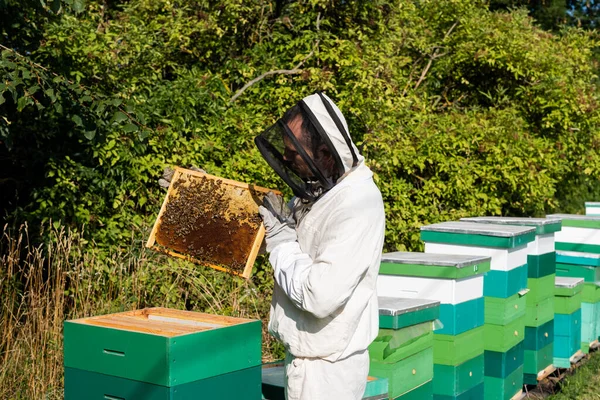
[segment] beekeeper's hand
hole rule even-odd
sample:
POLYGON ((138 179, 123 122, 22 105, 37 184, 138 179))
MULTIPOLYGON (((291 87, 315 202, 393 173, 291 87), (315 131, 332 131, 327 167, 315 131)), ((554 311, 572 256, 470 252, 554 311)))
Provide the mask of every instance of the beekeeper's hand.
POLYGON ((259 207, 259 212, 263 220, 266 232, 265 233, 266 248, 267 252, 272 252, 279 244, 296 241, 297 237, 293 218, 291 218, 291 212, 283 200, 282 196, 276 196, 273 192, 269 192, 263 199, 263 205, 259 207))
MULTIPOLYGON (((174 169, 165 166, 162 177, 158 180, 158 184, 163 188, 168 189, 169 187, 174 174, 174 169)), ((199 172, 206 173, 204 170, 195 166, 192 166, 188 169, 199 172)))

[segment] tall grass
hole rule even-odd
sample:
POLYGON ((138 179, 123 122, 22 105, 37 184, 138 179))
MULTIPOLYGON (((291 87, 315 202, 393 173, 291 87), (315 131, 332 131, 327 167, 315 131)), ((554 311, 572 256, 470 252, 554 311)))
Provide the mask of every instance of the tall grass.
MULTIPOLYGON (((0 241, 0 371, 0 399, 58 399, 63 397, 62 328, 64 320, 136 309, 151 306, 159 306, 266 320, 272 287, 266 271, 260 271, 251 282, 158 254, 144 248, 141 239, 132 241, 129 246, 109 249, 98 249, 80 233, 60 228, 52 228, 45 234, 46 240, 40 245, 30 243, 27 226, 23 225, 16 232, 4 227, 0 241)), ((263 353, 265 361, 273 359, 282 349, 263 331, 263 353)))

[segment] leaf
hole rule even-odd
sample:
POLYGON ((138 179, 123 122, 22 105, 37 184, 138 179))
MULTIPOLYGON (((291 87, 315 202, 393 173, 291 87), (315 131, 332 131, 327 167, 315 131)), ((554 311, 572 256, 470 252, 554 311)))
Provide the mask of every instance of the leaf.
POLYGON ((71 118, 72 121, 79 127, 83 126, 83 123, 81 117, 78 115, 73 115, 71 118))
POLYGON ((90 131, 85 131, 84 134, 85 138, 89 140, 91 140, 95 137, 96 131, 94 130, 90 131))
POLYGON ((82 0, 73 0, 73 2, 72 6, 75 13, 80 13, 84 11, 85 9, 85 2, 82 0))
POLYGON ((123 121, 128 120, 128 118, 123 112, 119 111, 118 111, 114 114, 113 119, 114 121, 118 123, 122 122, 123 121))
POLYGON ((60 11, 61 5, 61 0, 53 0, 51 5, 51 9, 54 13, 58 13, 60 11))
POLYGON ((131 123, 127 123, 123 128, 124 131, 129 133, 130 132, 134 132, 138 130, 139 129, 137 125, 131 123))

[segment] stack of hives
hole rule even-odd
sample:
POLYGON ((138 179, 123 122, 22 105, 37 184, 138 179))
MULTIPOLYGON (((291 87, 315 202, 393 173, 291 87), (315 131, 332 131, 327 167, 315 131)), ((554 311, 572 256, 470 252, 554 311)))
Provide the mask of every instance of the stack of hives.
POLYGON ((563 214, 554 214, 547 217, 562 220, 563 230, 556 235, 557 261, 557 276, 563 276, 584 278, 585 282, 582 295, 581 317, 582 321, 581 329, 582 333, 581 342, 581 348, 584 353, 589 352, 590 345, 596 345, 598 337, 598 316, 600 304, 600 295, 597 284, 600 279, 600 272, 598 268, 600 259, 600 216, 587 216, 563 214))
MULTIPOLYGON (((483 274, 490 269, 490 257, 397 252, 383 255, 377 286, 378 294, 382 296, 401 298, 416 298, 427 299, 441 302, 439 318, 443 327, 435 331, 433 337, 433 380, 431 384, 434 399, 441 400, 463 398, 474 399, 483 398, 483 372, 484 368, 483 347, 483 274)), ((431 398, 430 390, 427 394, 418 399, 431 398)))
POLYGON ((571 361, 581 347, 581 292, 583 288, 583 278, 557 277, 555 287, 555 309, 554 346, 554 358, 553 362, 554 366, 562 368, 569 368, 571 365, 571 361))
POLYGON ((525 323, 524 360, 524 383, 534 385, 538 383, 538 379, 544 378, 546 374, 552 372, 554 318, 554 283, 556 267, 555 257, 554 238, 555 232, 561 231, 561 222, 555 219, 537 218, 478 217, 462 219, 466 221, 536 227, 536 236, 534 241, 529 242, 527 251, 528 279, 527 285, 529 290, 526 297, 527 306, 525 323))
POLYGON ((380 327, 378 336, 369 347, 370 363, 369 375, 388 378, 388 386, 389 398, 407 400, 432 399, 432 389, 431 382, 433 375, 433 321, 439 317, 439 302, 427 300, 386 297, 379 297, 380 327))
POLYGON ((486 224, 470 222, 448 222, 421 227, 421 238, 425 243, 425 253, 476 255, 491 257, 491 269, 486 275, 484 281, 485 317, 484 332, 485 366, 484 391, 484 399, 509 399, 521 393, 523 381, 524 335, 526 312, 526 294, 528 272, 527 261, 527 244, 535 239, 535 228, 509 225, 486 224))
POLYGON ((599 334, 598 327, 600 320, 598 313, 600 312, 600 275, 600 254, 596 254, 573 252, 562 252, 558 251, 556 256, 557 270, 557 276, 582 278, 584 281, 581 298, 582 301, 581 306, 581 351, 586 354, 589 353, 590 346, 594 346, 597 341, 599 334))
POLYGON ((125 399, 129 400, 218 398, 222 399, 261 398, 261 321, 158 308, 141 310, 68 321, 64 325, 65 399, 125 399))

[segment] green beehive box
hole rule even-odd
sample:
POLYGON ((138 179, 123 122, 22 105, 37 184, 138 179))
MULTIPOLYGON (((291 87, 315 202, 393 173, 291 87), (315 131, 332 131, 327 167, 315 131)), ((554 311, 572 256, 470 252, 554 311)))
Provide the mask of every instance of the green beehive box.
POLYGON ((553 342, 554 338, 554 317, 553 319, 542 325, 538 327, 525 327, 525 350, 539 350, 547 346, 553 342))
POLYGON ((64 322, 64 368, 76 369, 168 387, 173 387, 261 365, 261 321, 158 308, 150 308, 141 310, 68 321, 64 322))
POLYGON ((554 304, 555 314, 571 314, 581 308, 582 293, 584 278, 556 277, 555 282, 555 291, 554 304))
POLYGON ((482 383, 458 395, 454 396, 438 395, 434 393, 433 400, 482 400, 484 397, 484 383, 482 383))
POLYGON ((484 378, 484 400, 509 400, 522 390, 523 382, 523 366, 520 366, 505 379, 486 376, 484 378))
POLYGON ((423 351, 427 348, 432 347, 434 335, 432 329, 433 329, 431 321, 400 330, 386 329, 380 329, 378 335, 368 348, 371 362, 382 362, 392 364, 407 358, 415 354, 423 351))
POLYGON ((524 339, 525 321, 525 317, 524 315, 505 325, 484 324, 484 349, 486 350, 498 352, 506 352, 524 339))
POLYGON ((518 293, 507 298, 487 297, 484 298, 485 306, 485 323, 488 324, 505 325, 526 314, 526 296, 518 293))
POLYGON ((527 307, 525 321, 525 325, 529 327, 538 327, 554 319, 554 297, 550 297, 544 300, 543 300, 536 304, 530 305, 528 303, 527 307))
POLYGON ((556 266, 556 257, 555 252, 552 252, 539 255, 533 255, 529 254, 527 259, 528 267, 528 278, 539 278, 553 274, 555 274, 556 266))
POLYGON ((487 273, 484 282, 484 296, 489 297, 508 298, 527 288, 528 279, 527 276, 527 266, 526 264, 508 271, 502 271, 492 270, 487 273))
POLYGON ((512 226, 502 226, 490 224, 481 224, 472 222, 456 221, 433 224, 421 227, 421 240, 425 242, 453 244, 468 246, 476 246, 506 248, 513 248, 525 245, 535 239, 535 228, 531 228, 512 226))
POLYGON ((410 326, 436 320, 440 314, 440 302, 421 299, 412 299, 385 297, 378 297, 379 309, 379 327, 387 329, 401 329, 410 326))
POLYGON ((600 302, 600 282, 585 282, 583 287, 582 294, 582 302, 593 303, 600 302))
POLYGON ((555 284, 555 274, 551 274, 543 277, 537 278, 528 278, 528 286, 529 292, 527 296, 527 305, 533 305, 543 301, 554 296, 555 284))
POLYGON ((484 370, 484 356, 483 354, 469 360, 458 366, 453 366, 438 364, 434 364, 434 371, 433 390, 436 395, 456 396, 478 385, 483 382, 484 370))
POLYGON ((562 251, 588 253, 600 253, 600 244, 598 244, 595 230, 600 230, 600 216, 596 215, 589 216, 585 215, 565 214, 554 214, 546 216, 550 218, 562 220, 563 231, 560 236, 557 236, 555 246, 557 251, 562 251), (576 235, 575 240, 571 237, 574 233, 576 235), (589 233, 582 233, 582 231, 589 231, 589 233), (592 240, 589 238, 595 238, 592 240))
POLYGON ((570 277, 578 277, 582 278, 587 282, 593 282, 600 281, 600 268, 591 266, 576 265, 572 264, 558 263, 556 265, 556 272, 557 276, 570 277))
POLYGON ((524 363, 524 342, 522 341, 506 352, 500 352, 486 351, 484 352, 485 366, 485 375, 488 376, 500 378, 505 378, 513 372, 524 363))
POLYGON ((581 319, 582 319, 581 328, 581 349, 585 354, 589 353, 591 343, 597 340, 598 334, 596 330, 596 322, 599 316, 597 315, 596 310, 597 310, 596 303, 590 303, 582 302, 581 310, 582 314, 581 319))
POLYGON ((171 387, 164 386, 72 368, 65 368, 65 376, 64 399, 69 400, 157 400, 197 400, 200 393, 203 398, 210 399, 235 400, 243 398, 250 399, 261 399, 261 367, 257 366, 171 387))
POLYGON ((433 396, 433 381, 428 381, 420 386, 396 398, 396 399, 407 400, 432 400, 433 396))
POLYGON ((379 275, 395 275, 442 279, 460 279, 483 274, 490 270, 490 258, 478 256, 443 255, 415 252, 394 252, 383 254, 380 266, 379 275))
POLYGON ((388 392, 390 398, 395 398, 414 389, 415 388, 429 381, 433 378, 433 349, 430 347, 422 351, 395 363, 388 363, 371 360, 370 364, 369 375, 388 379, 388 392))
POLYGON ((524 383, 532 385, 537 385, 538 374, 546 368, 552 365, 553 361, 553 342, 539 350, 524 350, 524 383))
POLYGON ((434 335, 434 363, 439 364, 457 366, 484 353, 484 327, 480 327, 455 336, 453 335, 434 335))

